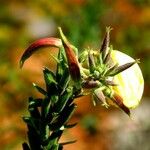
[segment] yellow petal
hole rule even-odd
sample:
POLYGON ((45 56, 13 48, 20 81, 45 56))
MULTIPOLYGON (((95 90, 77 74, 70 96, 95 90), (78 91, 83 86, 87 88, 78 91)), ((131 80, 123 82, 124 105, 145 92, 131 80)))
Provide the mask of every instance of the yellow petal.
MULTIPOLYGON (((135 108, 139 103, 142 97, 144 86, 144 81, 142 73, 140 68, 138 64, 136 64, 126 70, 120 73, 114 77, 114 82, 118 84, 118 86, 113 87, 113 91, 114 89, 123 99, 123 104, 129 108, 135 108)), ((134 61, 134 59, 127 55, 119 51, 115 50, 113 50, 111 56, 114 62, 120 64, 118 65, 122 65, 126 63, 134 61)))

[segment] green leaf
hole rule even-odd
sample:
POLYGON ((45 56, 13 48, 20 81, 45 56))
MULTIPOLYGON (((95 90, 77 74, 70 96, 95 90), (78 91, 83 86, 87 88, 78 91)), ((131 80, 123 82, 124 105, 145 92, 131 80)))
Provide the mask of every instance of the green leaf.
POLYGON ((40 134, 40 137, 42 145, 45 146, 47 145, 47 141, 50 133, 49 127, 45 121, 46 120, 41 120, 40 134))
POLYGON ((66 122, 67 124, 67 122, 71 117, 76 107, 76 105, 74 104, 69 105, 71 106, 66 106, 63 110, 59 115, 59 117, 54 121, 56 122, 51 123, 49 126, 51 130, 57 130, 61 128, 66 122))
MULTIPOLYGON (((41 115, 44 120, 47 116, 49 112, 51 105, 51 99, 50 98, 52 97, 45 97, 43 100, 41 110, 41 115)), ((49 117, 49 119, 50 119, 50 118, 49 117)))
MULTIPOLYGON (((50 149, 54 150, 52 149, 55 144, 59 142, 58 141, 60 138, 63 132, 62 130, 58 130, 53 132, 52 132, 50 136, 49 137, 46 142, 47 146, 47 148, 48 150, 50 149)), ((59 145, 58 143, 57 145, 59 145)))
POLYGON ((53 95, 57 93, 58 93, 57 83, 56 78, 53 72, 48 69, 49 68, 44 68, 43 73, 44 73, 44 77, 45 81, 48 94, 49 95, 53 95))
POLYGON ((50 135, 48 140, 51 141, 49 140, 54 140, 55 139, 59 140, 63 132, 63 130, 56 130, 58 131, 53 131, 51 135, 50 135))
POLYGON ((56 144, 52 145, 52 147, 48 150, 58 150, 59 146, 59 144, 56 144))
POLYGON ((47 92, 43 89, 34 83, 33 82, 33 86, 37 89, 37 91, 44 95, 47 95, 47 92))
POLYGON ((42 104, 43 99, 39 98, 38 99, 34 99, 31 97, 29 97, 29 107, 40 107, 42 104))
POLYGON ((39 119, 38 119, 31 117, 23 117, 23 121, 28 125, 26 126, 32 126, 30 127, 34 128, 34 129, 37 133, 39 129, 39 123, 40 125, 39 119))
POLYGON ((40 136, 38 135, 36 131, 32 126, 28 125, 28 130, 27 135, 28 133, 28 138, 31 150, 43 150, 41 144, 40 136))
POLYGON ((27 59, 33 54, 37 51, 40 50, 38 49, 44 47, 49 46, 54 47, 58 47, 58 48, 62 46, 62 44, 61 40, 57 38, 52 38, 53 37, 49 38, 44 38, 36 41, 29 46, 25 51, 22 56, 20 60, 20 67, 21 69, 23 65, 26 60, 27 59))
POLYGON ((37 105, 32 105, 36 102, 35 101, 31 96, 29 99, 29 104, 28 109, 30 113, 31 116, 35 118, 40 118, 40 113, 36 106, 37 105))
POLYGON ((57 62, 56 76, 58 82, 59 82, 64 73, 64 71, 68 69, 67 60, 65 53, 65 51, 63 47, 59 48, 58 58, 59 62, 58 64, 57 62))
POLYGON ((64 70, 64 72, 60 80, 59 84, 59 88, 61 92, 60 95, 62 95, 67 88, 69 84, 70 80, 70 77, 68 69, 64 70))
POLYGON ((67 88, 62 96, 60 96, 58 103, 57 101, 55 108, 57 109, 55 111, 59 113, 60 112, 63 110, 69 99, 71 99, 73 96, 73 88, 69 87, 71 88, 67 88))

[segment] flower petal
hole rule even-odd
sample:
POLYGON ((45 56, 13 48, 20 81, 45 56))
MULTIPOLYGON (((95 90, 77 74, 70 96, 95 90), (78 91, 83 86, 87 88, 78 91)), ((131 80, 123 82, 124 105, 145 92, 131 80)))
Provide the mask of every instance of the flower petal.
POLYGON ((52 38, 44 38, 36 41, 31 44, 25 51, 22 56, 20 60, 20 67, 21 69, 23 65, 26 59, 27 59, 34 53, 38 50, 40 49, 38 48, 49 46, 54 47, 58 47, 58 48, 62 46, 62 43, 60 39, 59 38, 55 38, 51 37, 52 38))

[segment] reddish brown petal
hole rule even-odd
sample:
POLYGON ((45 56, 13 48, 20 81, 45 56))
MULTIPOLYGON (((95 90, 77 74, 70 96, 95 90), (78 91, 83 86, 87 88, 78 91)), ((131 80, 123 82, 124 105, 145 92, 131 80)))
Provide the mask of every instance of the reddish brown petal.
POLYGON ((44 38, 36 41, 29 46, 25 51, 22 56, 20 60, 20 67, 22 67, 26 59, 27 59, 34 53, 38 50, 40 49, 38 48, 50 46, 55 47, 61 47, 62 45, 62 43, 60 39, 59 38, 55 38, 51 37, 52 38, 44 38))
POLYGON ((74 80, 76 81, 80 79, 81 75, 80 76, 80 71, 77 59, 74 52, 70 46, 63 42, 63 43, 65 50, 68 61, 69 69, 71 76, 73 79, 74 80))

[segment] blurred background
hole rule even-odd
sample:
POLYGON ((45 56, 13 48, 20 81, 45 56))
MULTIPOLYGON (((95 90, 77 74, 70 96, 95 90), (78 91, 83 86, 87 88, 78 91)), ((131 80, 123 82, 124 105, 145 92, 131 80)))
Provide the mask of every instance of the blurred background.
POLYGON ((78 105, 77 111, 72 119, 72 122, 78 122, 78 125, 65 133, 61 140, 63 142, 68 140, 77 139, 76 143, 65 147, 65 150, 89 150, 87 149, 98 150, 150 150, 150 91, 150 56, 150 0, 71 0, 21 0, 0 0, 0 150, 21 150, 21 143, 27 140, 26 133, 26 127, 21 118, 23 115, 27 115, 27 100, 29 96, 42 96, 37 94, 35 90, 32 86, 32 82, 43 85, 42 67, 47 66, 53 69, 54 67, 54 60, 50 59, 50 53, 56 52, 51 50, 46 49, 37 53, 30 59, 26 62, 23 69, 19 69, 19 60, 26 47, 35 40, 40 38, 53 36, 58 37, 57 27, 61 26, 68 39, 81 51, 89 46, 98 49, 100 46, 105 30, 105 26, 111 26, 113 29, 111 33, 111 44, 113 44, 114 49, 117 49, 130 55, 135 58, 140 58, 141 61, 140 66, 143 72, 145 83, 145 88, 143 98, 139 107, 132 111, 132 118, 130 118, 120 110, 114 108, 106 109, 100 106, 93 106, 89 96, 75 101, 78 105))

